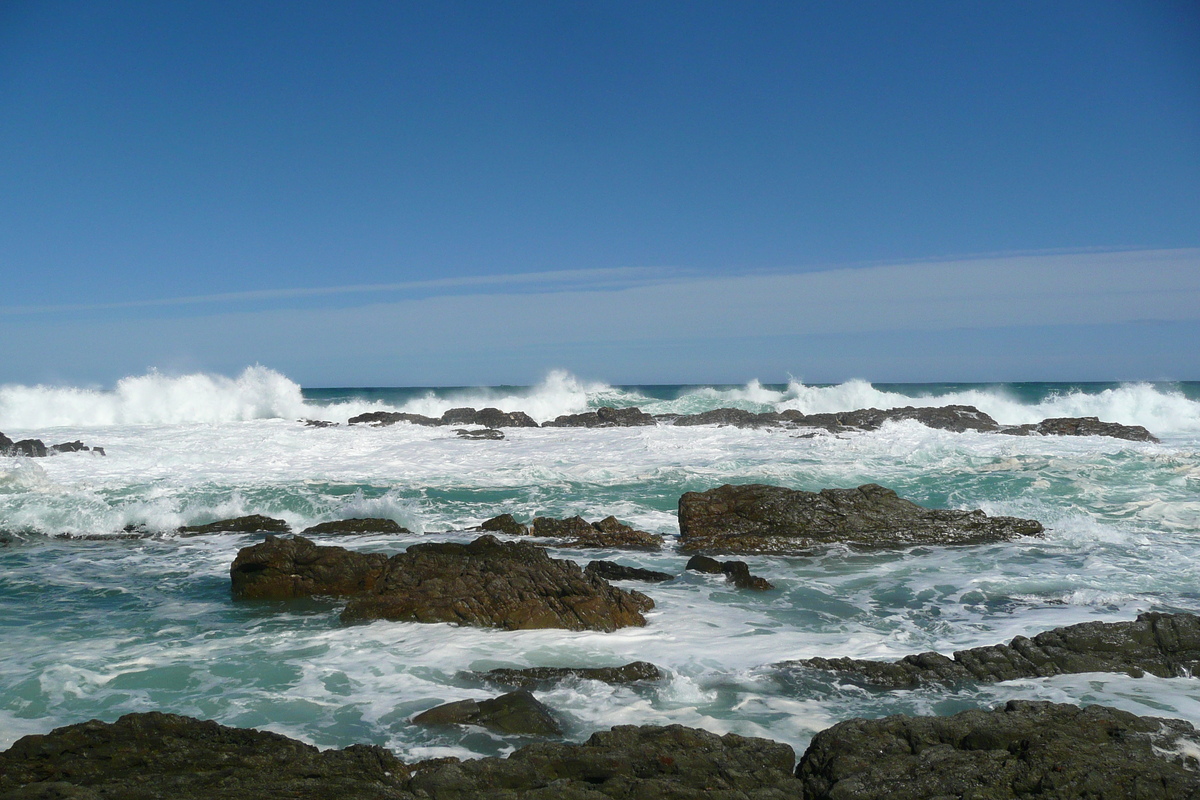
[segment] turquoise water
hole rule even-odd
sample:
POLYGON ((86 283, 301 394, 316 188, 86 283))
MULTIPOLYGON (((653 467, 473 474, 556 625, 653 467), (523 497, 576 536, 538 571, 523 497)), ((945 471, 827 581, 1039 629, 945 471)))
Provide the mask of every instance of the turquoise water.
POLYGON ((1086 620, 1126 620, 1145 610, 1200 611, 1200 384, 1052 384, 608 386, 557 373, 535 388, 304 389, 260 367, 233 378, 141 376, 109 392, 0 386, 0 431, 54 441, 78 439, 107 448, 104 459, 85 453, 0 461, 0 527, 11 542, 0 551, 0 748, 22 735, 85 719, 154 708, 282 732, 326 747, 366 741, 392 747, 406 758, 503 753, 524 742, 475 730, 424 730, 407 720, 438 702, 496 694, 460 673, 499 666, 618 664, 644 658, 669 672, 662 684, 616 688, 592 682, 568 682, 538 695, 561 716, 571 739, 617 724, 671 722, 780 739, 802 749, 814 732, 847 717, 905 712, 948 713, 1020 696, 1109 705, 1200 722, 1200 688, 1195 680, 1088 675, 978 687, 875 693, 775 668, 779 661, 816 655, 889 658, 931 649, 948 652, 1086 620), (338 625, 338 602, 244 603, 229 598, 228 564, 256 536, 113 538, 129 523, 159 531, 248 512, 283 517, 295 528, 346 516, 389 516, 417 532, 406 536, 327 537, 322 542, 385 553, 427 539, 469 540, 466 529, 497 513, 608 516, 674 538, 678 495, 728 482, 766 482, 809 490, 878 481, 919 503, 1038 518, 1050 528, 1045 538, 988 546, 863 553, 835 547, 804 557, 749 558, 753 570, 779 587, 763 595, 735 591, 715 577, 684 572, 681 554, 560 551, 555 555, 582 561, 603 557, 682 575, 666 585, 630 585, 656 599, 647 627, 608 634, 543 631, 508 632, 416 624, 338 625), (1147 427, 1163 439, 1157 444, 1102 439, 954 434, 906 422, 863 434, 801 438, 793 431, 720 428, 510 429, 504 442, 464 442, 445 429, 399 425, 378 430, 343 424, 353 413, 384 408, 434 414, 458 404, 527 411, 540 420, 604 405, 637 405, 653 413, 688 413, 722 406, 817 411, 970 401, 1006 424, 1080 414, 1147 427), (302 417, 341 421, 336 428, 306 428, 302 417))

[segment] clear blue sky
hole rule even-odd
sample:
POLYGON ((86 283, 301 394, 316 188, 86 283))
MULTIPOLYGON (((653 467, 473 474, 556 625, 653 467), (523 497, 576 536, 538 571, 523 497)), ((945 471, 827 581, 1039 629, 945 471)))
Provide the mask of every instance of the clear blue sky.
POLYGON ((647 3, 643 2, 8 2, 0 7, 0 382, 106 382, 145 369, 233 371, 260 361, 308 385, 531 382, 555 366, 609 381, 811 380, 1067 379, 1200 378, 1200 168, 1200 2, 647 3), (928 314, 951 286, 960 314, 928 314), (850 291, 879 269, 888 292, 850 291), (1130 302, 1097 300, 1092 274, 1130 302), (964 303, 992 305, 992 295, 1007 297, 979 320, 964 303))

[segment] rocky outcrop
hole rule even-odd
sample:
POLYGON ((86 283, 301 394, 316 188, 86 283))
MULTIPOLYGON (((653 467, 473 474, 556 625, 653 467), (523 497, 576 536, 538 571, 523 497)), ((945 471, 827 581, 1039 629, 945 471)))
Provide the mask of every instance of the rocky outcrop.
POLYGON ((737 588, 763 591, 776 588, 771 583, 760 577, 751 574, 747 563, 743 561, 730 561, 720 562, 715 559, 702 555, 695 555, 689 561, 684 569, 709 574, 724 574, 729 582, 734 584, 737 588))
POLYGON ((307 427, 321 428, 334 427, 338 427, 339 423, 324 420, 304 419, 300 421, 307 427))
POLYGON ((562 729, 549 708, 540 702, 528 690, 520 689, 498 697, 479 701, 467 699, 438 706, 414 716, 412 723, 429 726, 457 724, 481 726, 500 733, 530 735, 547 737, 561 735, 562 729))
POLYGON ((444 412, 438 423, 442 425, 457 425, 461 426, 472 425, 488 428, 519 427, 538 427, 538 423, 523 411, 506 412, 490 407, 477 410, 471 407, 449 409, 444 412))
POLYGON ((989 517, 981 511, 927 509, 898 497, 895 492, 871 483, 852 489, 825 489, 816 493, 760 484, 726 485, 703 492, 688 492, 679 499, 680 546, 685 550, 708 550, 732 552, 795 552, 823 544, 842 543, 871 547, 929 544, 969 544, 1000 541, 1043 533, 1040 522, 1010 517, 989 517))
POLYGON ((561 415, 554 420, 543 423, 541 427, 618 427, 651 426, 657 424, 655 418, 635 407, 618 409, 611 407, 602 407, 594 411, 579 414, 561 415))
POLYGON ((595 560, 588 563, 585 568, 585 572, 596 575, 606 580, 636 580, 650 582, 661 582, 675 579, 675 575, 668 573, 628 566, 605 560, 595 560))
POLYGON ((637 530, 620 522, 611 516, 590 524, 579 515, 571 518, 561 519, 546 517, 537 517, 532 522, 528 532, 533 536, 559 539, 555 546, 570 548, 608 548, 654 550, 662 548, 663 540, 661 536, 637 530))
POLYGON ((529 532, 527 526, 517 522, 511 514, 506 513, 485 521, 475 530, 502 533, 508 535, 525 535, 529 532))
POLYGON ((499 668, 473 675, 490 683, 521 689, 543 688, 568 679, 593 680, 613 685, 619 685, 660 680, 663 676, 659 668, 649 662, 639 661, 615 667, 584 668, 578 667, 539 667, 520 669, 499 668))
POLYGON ((290 528, 286 521, 257 514, 234 518, 226 519, 202 525, 182 526, 177 529, 177 533, 193 535, 217 533, 290 533, 290 528))
POLYGON ((326 522, 311 526, 302 531, 301 535, 334 534, 407 534, 412 532, 392 519, 380 518, 352 518, 326 522))
POLYGON ((1008 643, 954 652, 953 658, 934 652, 908 656, 894 663, 840 658, 815 658, 785 663, 785 667, 814 669, 836 673, 840 679, 860 685, 888 688, 910 688, 925 683, 995 682, 1073 673, 1111 672, 1140 677, 1146 673, 1161 677, 1175 677, 1200 673, 1200 617, 1192 614, 1141 613, 1134 622, 1113 623, 1088 622, 1050 630, 1029 638, 1018 636, 1008 643))
POLYGON ((442 622, 509 629, 557 628, 608 631, 623 627, 646 625, 642 613, 654 607, 653 601, 639 593, 619 589, 593 575, 588 575, 574 562, 549 558, 544 548, 521 542, 504 542, 485 534, 469 544, 425 543, 410 546, 406 552, 392 557, 371 591, 352 598, 341 616, 345 623, 381 619, 397 621, 442 622))
POLYGON ((721 408, 690 415, 675 416, 672 423, 676 426, 693 426, 708 425, 729 426, 743 428, 754 428, 780 425, 784 422, 780 413, 774 412, 756 413, 740 409, 728 408, 721 408))
POLYGON ((471 440, 501 440, 505 439, 504 433, 497 429, 488 428, 478 429, 465 429, 461 428, 454 431, 459 438, 471 440))
POLYGON ((232 592, 235 597, 246 599, 288 599, 316 596, 352 596, 372 590, 388 563, 388 556, 376 553, 360 553, 335 546, 319 546, 300 535, 285 539, 269 535, 265 541, 240 550, 230 568, 232 592))
POLYGON ((1014 700, 993 711, 969 710, 950 717, 892 716, 876 720, 850 719, 817 734, 796 768, 805 800, 922 800, 926 798, 986 798, 994 800, 1023 798, 1133 800, 1144 798, 1180 800, 1200 798, 1200 772, 1186 759, 1200 747, 1200 738, 1190 724, 1179 720, 1140 717, 1117 709, 1014 700))
POLYGON ((441 424, 439 420, 424 415, 396 412, 374 411, 376 412, 368 412, 349 418, 348 424, 366 424, 378 427, 384 427, 396 424, 400 422, 407 422, 413 424, 427 426, 435 426, 441 424))
POLYGON ((1158 442, 1160 440, 1142 426, 1129 426, 1116 423, 1101 422, 1097 417, 1083 417, 1081 418, 1050 418, 1036 424, 1028 424, 1001 428, 998 432, 1013 435, 1027 435, 1031 434, 1069 436, 1103 436, 1134 441, 1158 442))
POLYGON ((93 448, 85 445, 79 440, 47 446, 41 439, 26 439, 14 441, 0 432, 0 456, 45 457, 61 453, 78 452, 92 452, 96 455, 106 455, 102 447, 93 448))

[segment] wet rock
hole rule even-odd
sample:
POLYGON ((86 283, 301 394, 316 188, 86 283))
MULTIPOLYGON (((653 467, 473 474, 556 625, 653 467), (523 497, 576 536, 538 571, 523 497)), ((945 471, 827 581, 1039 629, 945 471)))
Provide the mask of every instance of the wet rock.
POLYGON ((502 440, 506 437, 503 432, 497 429, 488 428, 471 430, 459 428, 454 431, 459 438, 474 440, 502 440))
POLYGON ((125 715, 112 724, 95 720, 56 729, 48 734, 23 737, 0 756, 0 796, 8 800, 19 798, 57 798, 141 800, 191 800, 271 798, 301 798, 311 800, 338 797, 368 800, 404 797, 401 791, 410 774, 408 767, 386 749, 362 744, 326 752, 275 733, 230 727, 171 714, 151 712, 125 715))
POLYGON ((617 589, 595 575, 588 575, 574 562, 549 558, 544 548, 521 542, 502 542, 486 534, 469 544, 425 543, 410 546, 406 552, 392 557, 372 591, 352 598, 342 615, 343 622, 355 622, 382 619, 397 621, 442 622, 509 629, 556 628, 609 631, 623 627, 646 625, 642 613, 654 607, 653 601, 640 593, 617 589))
POLYGON ((202 525, 182 526, 177 529, 178 533, 194 535, 216 533, 290 533, 290 528, 286 521, 256 514, 236 518, 226 519, 202 525))
POLYGON ((585 572, 596 575, 606 580, 635 580, 651 582, 661 582, 675 579, 675 575, 668 573, 628 566, 605 560, 595 560, 588 563, 585 568, 585 572))
POLYGON ((780 414, 774 412, 758 413, 732 408, 721 408, 695 414, 677 416, 672 423, 676 426, 694 426, 707 425, 730 426, 742 428, 753 428, 780 425, 783 419, 780 414))
POLYGON ((301 531, 302 535, 331 534, 407 534, 412 532, 392 519, 378 518, 352 518, 326 522, 311 526, 301 531))
POLYGON ((579 516, 565 519, 538 517, 533 520, 529 530, 530 534, 534 536, 559 539, 555 546, 570 548, 606 548, 656 550, 662 547, 663 541, 661 536, 634 529, 610 516, 594 523, 589 523, 579 516))
POLYGON ((339 423, 330 421, 309 419, 299 420, 307 427, 323 428, 332 427, 338 427, 339 423))
POLYGON ((75 441, 57 444, 49 447, 48 450, 53 453, 81 452, 90 451, 91 448, 83 444, 79 439, 75 441))
POLYGON ((655 418, 635 407, 618 409, 611 407, 601 407, 595 411, 569 415, 560 415, 554 420, 543 423, 542 427, 617 427, 648 426, 657 425, 655 418))
POLYGON ((501 733, 543 736, 558 736, 563 732, 549 708, 536 699, 529 691, 522 689, 495 698, 478 701, 468 700, 454 702, 435 707, 415 716, 411 721, 423 725, 446 725, 455 724, 478 725, 501 733))
POLYGON ((664 676, 657 666, 645 661, 635 661, 621 666, 592 668, 570 667, 539 667, 520 669, 500 668, 476 675, 489 683, 516 688, 527 689, 545 687, 570 678, 592 680, 614 685, 660 680, 664 676))
POLYGON ((1073 436, 1104 436, 1127 440, 1156 442, 1160 440, 1142 426, 1129 426, 1116 423, 1101 422, 1097 417, 1083 417, 1081 418, 1050 418, 1036 424, 1028 424, 1002 428, 998 432, 1013 435, 1027 435, 1031 434, 1073 436))
POLYGON ((478 528, 478 530, 502 533, 508 535, 525 535, 529 532, 527 526, 517 522, 511 514, 506 513, 485 521, 478 528))
POLYGON ((862 685, 889 688, 909 688, 925 683, 994 682, 1074 673, 1103 672, 1124 673, 1138 678, 1147 673, 1160 677, 1190 676, 1200 670, 1200 617, 1192 614, 1167 614, 1152 612, 1139 615, 1135 621, 1114 623, 1088 622, 1047 631, 1030 638, 1018 636, 1008 643, 954 652, 953 658, 934 652, 911 655, 896 662, 817 658, 787 662, 785 666, 835 672, 844 680, 862 685))
POLYGON ((440 418, 439 425, 473 425, 488 428, 517 427, 538 427, 538 423, 523 411, 504 412, 496 408, 485 408, 477 410, 470 407, 448 409, 440 418))
POLYGON ((399 412, 376 411, 364 413, 350 418, 347 424, 367 424, 378 427, 389 426, 401 422, 407 422, 413 424, 427 426, 435 426, 441 424, 439 420, 422 415, 399 412))
POLYGON ((736 552, 796 552, 821 544, 842 543, 871 547, 929 544, 968 544, 1000 541, 1041 533, 1044 529, 1037 521, 1006 517, 989 517, 981 511, 927 509, 898 497, 893 491, 871 483, 852 489, 825 489, 816 493, 759 484, 737 486, 726 485, 704 492, 687 492, 678 501, 682 549, 736 552))
POLYGON ((0 434, 0 455, 12 456, 45 457, 50 453, 43 441, 38 439, 27 439, 14 441, 0 434))
POLYGON ((1181 800, 1200 797, 1200 775, 1182 754, 1196 752, 1200 739, 1190 724, 1182 721, 1139 716, 1103 706, 1077 707, 1072 705, 1014 700, 992 711, 970 710, 948 717, 893 716, 873 720, 853 719, 816 734, 796 769, 806 800, 922 800, 926 798, 1018 798, 1134 800, 1154 798, 1181 800))
POLYGON ((772 584, 760 577, 752 575, 746 562, 742 561, 732 561, 720 562, 715 559, 702 555, 697 555, 690 558, 685 569, 709 574, 724 574, 729 582, 734 584, 737 588, 763 591, 776 588, 772 584))
POLYGON ((287 599, 315 596, 351 596, 371 590, 384 572, 388 559, 386 555, 354 552, 341 547, 319 546, 300 535, 285 539, 269 535, 265 541, 240 550, 230 568, 232 593, 236 597, 246 599, 287 599))

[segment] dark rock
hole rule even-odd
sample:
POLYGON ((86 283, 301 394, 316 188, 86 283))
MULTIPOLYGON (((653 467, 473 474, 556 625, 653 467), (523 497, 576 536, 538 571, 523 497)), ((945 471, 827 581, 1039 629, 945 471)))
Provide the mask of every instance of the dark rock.
POLYGON ((538 423, 523 411, 504 412, 496 408, 485 408, 478 410, 468 407, 446 410, 440 419, 439 425, 474 425, 489 428, 516 427, 538 427, 538 423))
POLYGON ((46 457, 49 453, 47 448, 43 441, 39 439, 25 439, 11 443, 5 451, 7 455, 14 455, 30 457, 46 457))
POLYGON ((299 420, 307 427, 323 428, 332 427, 338 427, 339 423, 330 421, 309 419, 299 420))
POLYGON ((392 519, 376 518, 354 518, 320 523, 305 529, 300 533, 304 535, 327 534, 365 534, 369 533, 388 534, 407 534, 412 532, 392 519))
POLYGON ((720 562, 715 559, 702 555, 694 555, 688 562, 685 569, 709 574, 725 574, 728 582, 733 583, 737 588, 763 591, 776 588, 772 584, 760 577, 752 575, 745 561, 732 561, 720 562))
POLYGON ((922 800, 926 798, 977 798, 991 800, 1026 798, 1132 800, 1200 798, 1200 775, 1187 763, 1182 751, 1194 752, 1199 738, 1191 725, 1182 721, 1139 716, 1103 706, 1077 707, 1072 705, 1014 700, 993 711, 969 710, 950 717, 918 717, 894 716, 873 720, 853 719, 816 734, 796 769, 805 800, 922 800))
POLYGON ((595 411, 569 415, 560 415, 554 420, 543 423, 542 427, 617 427, 648 426, 657 425, 655 418, 635 407, 618 409, 610 407, 601 407, 595 411))
POLYGON ((319 546, 304 537, 296 536, 286 539, 268 536, 265 541, 240 550, 230 568, 232 592, 235 597, 250 599, 286 599, 315 596, 349 596, 372 590, 385 568, 387 555, 360 553, 333 546, 319 546))
POLYGON ((441 424, 439 420, 424 415, 396 412, 375 411, 377 412, 369 412, 352 417, 348 420, 348 424, 368 424, 379 427, 389 426, 401 422, 427 426, 435 426, 441 424))
POLYGON ((256 514, 241 517, 222 520, 203 525, 185 526, 178 528, 177 532, 191 535, 214 533, 290 533, 290 528, 286 521, 256 514))
POLYGON ((507 535, 525 535, 529 533, 528 528, 524 524, 518 523, 512 515, 506 513, 485 521, 480 525, 478 529, 484 531, 503 533, 507 535))
POLYGON ((533 519, 529 531, 530 535, 538 537, 566 539, 580 538, 596 532, 595 528, 580 516, 562 519, 546 517, 537 517, 533 519))
POLYGON ((963 544, 1002 541, 1021 536, 1040 534, 1044 529, 1037 521, 1006 517, 989 517, 981 511, 926 509, 897 496, 893 491, 871 483, 852 489, 826 489, 816 493, 758 484, 737 486, 726 485, 704 492, 687 492, 678 501, 682 549, 738 552, 792 552, 823 544, 842 543, 873 547, 925 544, 963 544))
POLYGON ((0 432, 0 454, 6 454, 15 442, 12 439, 8 437, 2 432, 0 432))
POLYGON ((474 440, 502 440, 506 437, 503 432, 497 429, 488 428, 471 430, 459 428, 454 431, 459 438, 474 440))
POLYGON ((1080 418, 1048 418, 1039 423, 1001 428, 998 432, 1013 435, 1027 435, 1031 434, 1071 436, 1104 436, 1126 440, 1156 442, 1160 440, 1142 426, 1129 426, 1116 423, 1101 422, 1097 417, 1084 417, 1080 418))
POLYGON ((274 733, 234 728, 174 715, 152 712, 125 715, 110 725, 96 720, 59 728, 45 735, 25 736, 0 756, 0 798, 119 798, 123 800, 190 800, 272 798, 300 798, 318 800, 333 797, 379 800, 406 796, 400 793, 410 774, 407 766, 384 748, 362 745, 327 752, 274 733))
POLYGON ((93 446, 90 451, 95 455, 106 456, 106 452, 104 448, 97 446, 93 446))
POLYGON ((671 580, 675 578, 673 574, 629 566, 605 560, 595 560, 588 563, 585 568, 585 572, 596 575, 606 580, 635 580, 651 582, 661 582, 671 580))
POLYGON ((600 578, 586 574, 575 562, 549 558, 544 548, 521 542, 502 542, 486 534, 469 544, 435 543, 411 545, 405 553, 393 556, 371 592, 352 598, 342 615, 343 622, 353 622, 383 619, 396 621, 443 622, 509 629, 554 628, 611 631, 622 627, 646 625, 642 612, 653 608, 653 601, 639 593, 615 588, 600 578))
POLYGON ((753 428, 779 425, 782 420, 781 415, 775 412, 757 413, 740 409, 728 408, 720 408, 692 415, 684 415, 676 417, 673 424, 677 426, 692 426, 707 425, 730 426, 742 428, 753 428))
POLYGON ((611 516, 594 523, 588 523, 580 516, 564 519, 538 517, 533 520, 529 532, 534 536, 559 539, 555 546, 570 548, 610 548, 656 550, 661 548, 663 541, 661 536, 637 530, 620 522, 611 516))
POLYGON ((649 662, 639 661, 616 667, 585 668, 573 667, 539 667, 520 669, 497 668, 477 676, 491 683, 515 688, 528 689, 543 687, 571 678, 597 681, 614 685, 660 680, 663 676, 659 668, 649 662))
POLYGON ((558 736, 563 732, 549 709, 528 691, 522 689, 494 698, 480 701, 468 700, 454 702, 435 707, 415 716, 411 722, 424 725, 442 725, 459 724, 478 725, 501 733, 543 736, 558 736))
POLYGON ((909 688, 925 683, 993 682, 1076 673, 1113 672, 1139 677, 1146 673, 1161 677, 1189 676, 1200 670, 1200 617, 1192 614, 1151 613, 1140 614, 1136 621, 1115 623, 1088 622, 1047 631, 1030 638, 1018 636, 1008 643, 954 652, 952 658, 933 652, 908 656, 894 663, 838 658, 817 658, 788 662, 784 666, 830 671, 855 684, 888 688, 909 688))
POLYGON ((62 443, 50 446, 48 450, 52 453, 62 453, 71 452, 90 451, 90 448, 78 440, 72 442, 62 443))

